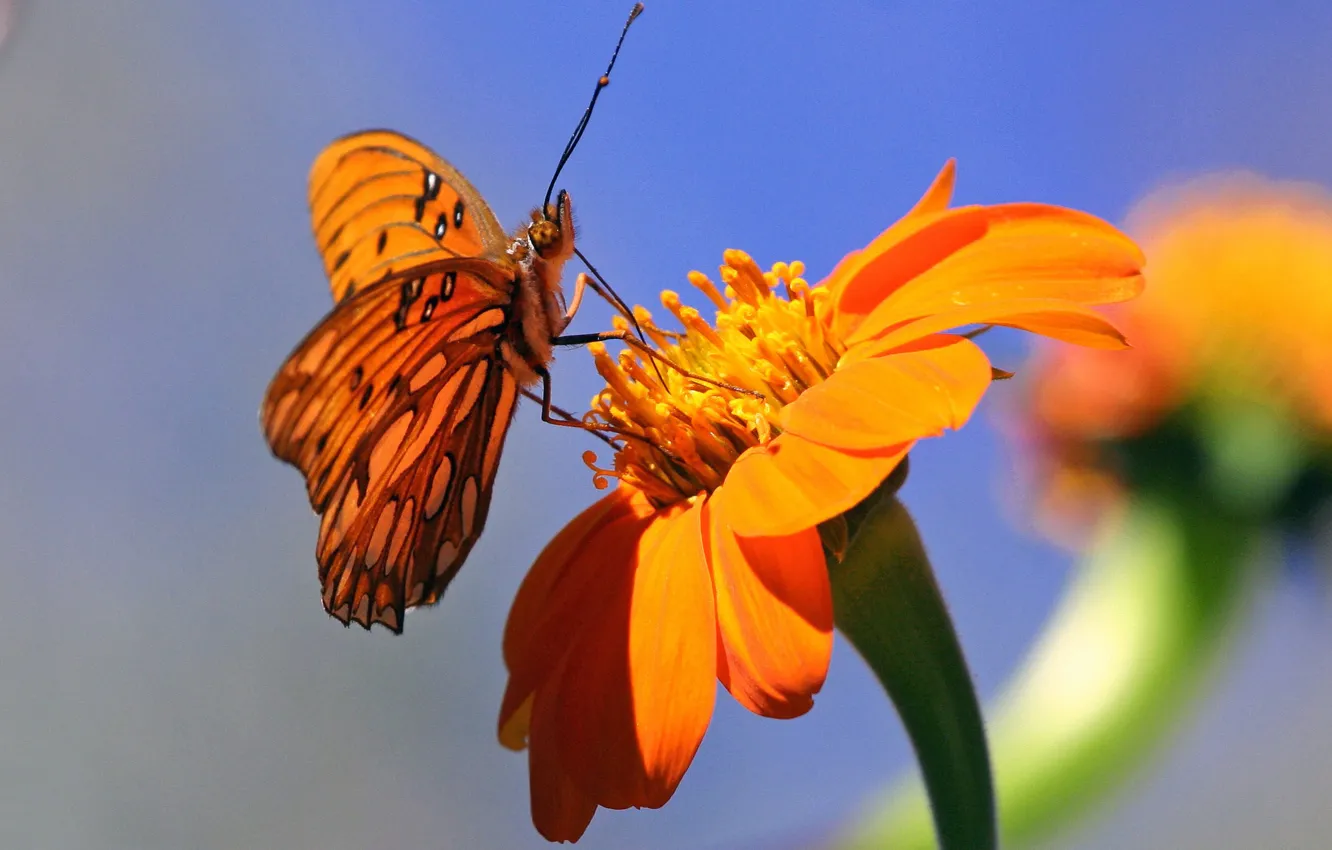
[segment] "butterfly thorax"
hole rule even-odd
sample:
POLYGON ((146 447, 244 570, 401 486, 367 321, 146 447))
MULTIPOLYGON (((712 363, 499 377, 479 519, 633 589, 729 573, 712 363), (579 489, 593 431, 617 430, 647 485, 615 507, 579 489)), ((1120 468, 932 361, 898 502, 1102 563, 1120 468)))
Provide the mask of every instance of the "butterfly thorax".
POLYGON ((517 267, 513 297, 514 321, 510 325, 508 342, 516 356, 506 358, 522 384, 531 385, 537 383, 539 370, 553 359, 552 339, 563 332, 568 322, 561 281, 563 266, 573 254, 573 231, 571 209, 567 194, 561 193, 558 202, 544 211, 533 210, 531 222, 518 229, 508 252, 517 267))

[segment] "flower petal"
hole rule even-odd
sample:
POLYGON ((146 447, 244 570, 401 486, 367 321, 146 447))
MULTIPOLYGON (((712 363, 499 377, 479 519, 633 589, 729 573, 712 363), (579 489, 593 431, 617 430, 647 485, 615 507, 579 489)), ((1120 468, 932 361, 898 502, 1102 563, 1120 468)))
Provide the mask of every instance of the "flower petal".
POLYGON ((966 306, 1022 298, 1057 298, 1087 304, 1111 303, 1132 297, 1142 290, 1143 253, 1125 234, 1093 215, 1036 203, 953 209, 868 266, 843 291, 838 309, 866 316, 845 338, 849 345, 871 338, 904 321, 966 306), (980 235, 968 240, 982 226, 980 235))
POLYGON ((950 158, 944 165, 926 192, 917 203, 907 214, 907 218, 945 211, 951 202, 956 178, 956 158, 950 158))
POLYGON ((927 191, 910 211, 877 237, 864 249, 848 253, 828 277, 820 283, 836 295, 846 283, 857 276, 866 264, 891 247, 916 231, 926 223, 928 218, 946 210, 951 199, 955 182, 956 160, 950 159, 943 167, 927 191))
POLYGON ((724 663, 717 675, 736 700, 756 714, 778 718, 794 718, 809 710, 826 677, 833 643, 833 610, 828 572, 818 531, 813 528, 785 537, 736 537, 722 509, 710 503, 706 520, 709 531, 708 561, 716 594, 718 637, 724 663))
POLYGON ((512 667, 512 660, 530 641, 532 628, 547 605, 551 590, 565 573, 574 555, 585 546, 586 540, 611 522, 636 512, 642 514, 639 492, 632 487, 618 486, 575 517, 546 545, 521 583, 510 611, 503 638, 503 652, 506 665, 512 667))
POLYGON ((843 364, 871 357, 876 357, 934 334, 968 325, 989 324, 1016 328, 1091 348, 1119 350, 1129 347, 1124 335, 1103 314, 1083 305, 1058 299, 1013 299, 1000 302, 972 305, 909 321, 897 326, 880 336, 852 347, 842 358, 843 364))
POLYGON ((862 261, 854 275, 847 280, 836 295, 834 329, 841 337, 849 337, 866 317, 883 301, 906 282, 924 273, 946 259, 985 236, 989 228, 989 207, 972 206, 960 208, 918 219, 896 239, 885 243, 882 236, 871 245, 881 244, 881 252, 862 261))
POLYGON ((535 827, 543 837, 552 842, 577 841, 585 831, 598 808, 595 800, 579 788, 573 781, 561 759, 559 741, 561 732, 550 723, 554 716, 548 694, 551 689, 543 689, 548 692, 540 696, 536 713, 536 719, 532 729, 529 756, 529 780, 532 818, 535 827))
POLYGON ((911 447, 907 444, 871 450, 848 450, 829 448, 792 433, 783 433, 767 444, 746 450, 731 467, 724 482, 712 496, 711 503, 724 502, 726 516, 737 534, 744 536, 784 536, 810 529, 856 505, 872 492, 893 470, 911 447))
POLYGON ((941 434, 946 429, 958 429, 966 422, 991 381, 991 365, 985 354, 970 339, 940 334, 917 341, 913 347, 841 366, 826 381, 809 389, 780 413, 782 431, 831 447, 849 449, 878 449, 941 434))
POLYGON ((511 672, 498 716, 500 743, 514 750, 524 747, 527 730, 522 707, 570 649, 581 631, 589 626, 632 570, 639 540, 651 522, 650 507, 634 489, 622 486, 583 512, 547 546, 519 590, 506 627, 506 662, 511 672))
POLYGON ((715 695, 716 661, 716 625, 711 582, 704 554, 700 503, 663 511, 641 537, 632 573, 619 582, 614 598, 589 614, 589 622, 572 648, 563 675, 550 681, 553 721, 559 732, 562 757, 577 783, 601 805, 613 808, 662 806, 670 798, 694 756, 711 719, 715 695))

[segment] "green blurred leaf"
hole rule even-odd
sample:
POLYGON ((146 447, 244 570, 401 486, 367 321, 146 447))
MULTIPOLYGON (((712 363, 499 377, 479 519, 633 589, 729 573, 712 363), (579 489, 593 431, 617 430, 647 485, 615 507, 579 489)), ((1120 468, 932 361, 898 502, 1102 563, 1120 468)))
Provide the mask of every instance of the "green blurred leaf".
POLYGON ((1296 419, 1276 406, 1246 398, 1219 394, 1203 398, 1196 407, 1197 433, 1207 461, 1207 484, 1217 500, 1234 512, 1255 516, 1270 516, 1286 498, 1293 484, 1309 463, 1308 449, 1296 419))
MULTIPOLYGON (((955 631, 912 519, 895 497, 884 494, 854 517, 854 532, 844 561, 830 565, 836 624, 869 664, 895 705, 915 749, 930 796, 941 846, 950 850, 983 850, 997 846, 994 798, 985 737, 978 700, 955 631)), ((848 847, 885 847, 871 835, 863 842, 852 842, 848 847)))
MULTIPOLYGON (((1001 835, 1006 846, 1027 846, 1069 825, 1124 782, 1148 758, 1191 707, 1250 596, 1249 565, 1260 535, 1254 525, 1226 512, 1191 488, 1136 497, 1122 522, 1094 548, 1075 576, 1052 620, 1007 691, 988 715, 998 793, 1001 835)), ((839 848, 889 847, 895 850, 923 850, 935 847, 923 791, 915 780, 904 781, 847 834, 839 848)))

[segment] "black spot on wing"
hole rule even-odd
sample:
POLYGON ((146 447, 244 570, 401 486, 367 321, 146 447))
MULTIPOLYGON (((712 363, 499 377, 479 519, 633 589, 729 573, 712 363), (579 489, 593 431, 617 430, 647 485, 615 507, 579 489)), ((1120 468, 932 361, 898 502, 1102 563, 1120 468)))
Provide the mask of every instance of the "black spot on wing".
POLYGON ((431 171, 427 170, 424 176, 423 196, 425 200, 435 200, 438 196, 441 185, 440 176, 431 171))
POLYGON ((399 304, 393 318, 397 329, 401 330, 405 328, 407 321, 408 311, 411 305, 420 298, 425 280, 424 278, 416 278, 404 282, 401 286, 399 304))

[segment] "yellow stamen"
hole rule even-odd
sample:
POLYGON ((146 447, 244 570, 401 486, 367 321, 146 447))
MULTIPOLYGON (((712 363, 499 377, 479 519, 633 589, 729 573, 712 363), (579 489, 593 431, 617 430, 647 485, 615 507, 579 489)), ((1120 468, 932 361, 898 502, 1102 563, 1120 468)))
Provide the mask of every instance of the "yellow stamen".
POLYGON ((717 289, 714 283, 704 274, 698 271, 691 271, 688 275, 688 281, 706 296, 720 309, 724 310, 728 308, 728 302, 717 289))
MULTIPOLYGON (((804 263, 778 263, 765 273, 744 251, 726 251, 720 272, 725 294, 703 273, 691 272, 688 280, 719 309, 712 324, 673 291, 662 292, 661 303, 684 328, 683 334, 659 328, 646 309, 635 307, 634 318, 665 360, 679 368, 651 363, 644 353, 628 347, 613 359, 600 343, 588 347, 607 387, 593 399, 588 422, 620 433, 613 472, 590 465, 600 488, 613 476, 640 490, 657 505, 668 505, 717 488, 742 452, 767 443, 777 436, 780 409, 832 373, 844 347, 830 337, 828 294, 803 280, 804 263), (762 394, 758 398, 730 387, 762 394)), ((629 322, 618 319, 615 328, 627 328, 629 322)))
POLYGON ((603 469, 596 466, 597 456, 595 452, 589 450, 582 453, 582 459, 585 465, 594 472, 593 481, 594 487, 599 490, 607 489, 609 485, 609 477, 619 478, 618 473, 614 470, 603 469))

